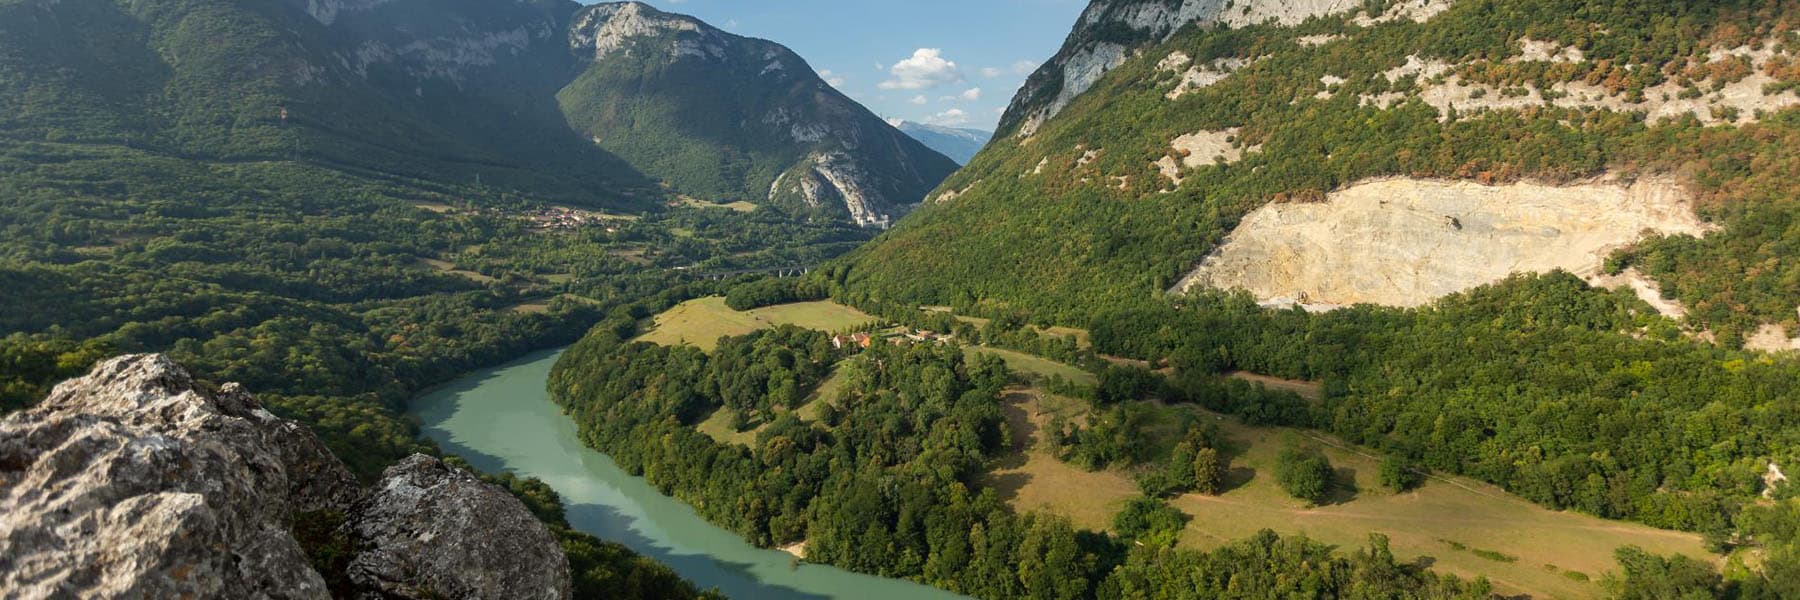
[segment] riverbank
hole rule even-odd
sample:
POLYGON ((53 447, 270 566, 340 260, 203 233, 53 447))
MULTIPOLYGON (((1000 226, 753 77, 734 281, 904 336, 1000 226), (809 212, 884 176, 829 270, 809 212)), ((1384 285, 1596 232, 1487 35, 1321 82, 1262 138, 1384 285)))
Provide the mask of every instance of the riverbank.
POLYGON ((447 453, 462 456, 481 470, 538 477, 564 496, 569 522, 577 529, 623 545, 666 564, 701 588, 716 588, 733 598, 868 599, 954 600, 962 596, 914 583, 853 573, 833 567, 800 563, 797 557, 782 550, 755 548, 734 533, 712 526, 683 503, 663 495, 645 481, 624 472, 606 456, 582 445, 573 424, 549 398, 544 385, 560 351, 534 353, 512 363, 478 371, 438 388, 409 404, 408 413, 420 421, 423 432, 447 453))

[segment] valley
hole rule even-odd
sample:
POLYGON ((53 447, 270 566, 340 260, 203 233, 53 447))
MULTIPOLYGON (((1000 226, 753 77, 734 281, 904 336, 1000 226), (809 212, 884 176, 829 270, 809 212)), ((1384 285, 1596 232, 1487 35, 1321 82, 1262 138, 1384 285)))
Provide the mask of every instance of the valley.
POLYGON ((0 0, 0 431, 0 505, 0 548, 23 548, 29 565, 0 558, 0 596, 363 598, 659 598, 945 598, 1089 600, 1279 598, 1785 600, 1800 588, 1800 378, 1800 5, 1778 0, 1089 0, 1067 30, 984 2, 929 18, 802 0, 774 7, 683 2, 220 0, 0 0), (1061 49, 1017 57, 1013 42, 1041 34, 1061 49))

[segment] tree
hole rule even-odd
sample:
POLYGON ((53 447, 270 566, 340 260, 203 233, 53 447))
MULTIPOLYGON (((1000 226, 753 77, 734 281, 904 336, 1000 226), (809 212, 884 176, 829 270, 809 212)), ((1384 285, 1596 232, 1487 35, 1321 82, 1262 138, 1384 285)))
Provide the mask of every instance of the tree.
POLYGON ((1396 492, 1410 491, 1423 483, 1425 478, 1422 466, 1410 459, 1399 455, 1391 454, 1384 458, 1379 467, 1379 476, 1382 485, 1396 492))
POLYGON ((1114 518, 1113 530, 1122 540, 1133 541, 1149 546, 1168 547, 1174 544, 1190 517, 1159 499, 1142 495, 1130 501, 1114 518))
POLYGON ((1711 566, 1688 557, 1679 555, 1667 558, 1651 554, 1634 545, 1616 550, 1615 556, 1621 567, 1621 575, 1609 579, 1608 583, 1618 600, 1703 600, 1719 597, 1722 578, 1711 566))
POLYGON ((1314 505, 1322 503, 1330 487, 1333 470, 1326 456, 1316 448, 1291 445, 1284 448, 1278 456, 1275 471, 1277 481, 1284 491, 1298 499, 1304 500, 1314 505))
POLYGON ((1194 477, 1193 491, 1203 494, 1214 495, 1223 491, 1225 477, 1228 470, 1228 465, 1224 458, 1215 450, 1211 448, 1201 448, 1195 454, 1192 466, 1194 477))
POLYGON ((1097 390, 1097 400, 1102 406, 1141 398, 1156 391, 1161 382, 1160 376, 1142 367, 1111 365, 1100 374, 1097 390))

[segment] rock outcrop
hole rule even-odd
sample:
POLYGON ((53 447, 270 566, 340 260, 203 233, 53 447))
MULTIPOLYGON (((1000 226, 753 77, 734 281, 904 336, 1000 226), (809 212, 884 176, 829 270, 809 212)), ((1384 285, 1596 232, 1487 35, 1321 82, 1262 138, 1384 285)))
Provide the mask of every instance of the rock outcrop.
MULTIPOLYGON (((1057 55, 1040 67, 1028 80, 1005 113, 998 131, 1020 136, 1029 136, 1142 47, 1164 41, 1185 27, 1235 27, 1272 22, 1292 26, 1314 16, 1348 13, 1365 7, 1363 0, 1092 0, 1057 55)), ((1359 15, 1364 24, 1401 18, 1423 20, 1440 12, 1451 0, 1404 0, 1382 15, 1359 15)))
POLYGON ((1515 273, 1540 273, 1560 269, 1582 276, 1598 275, 1604 259, 1613 251, 1640 239, 1646 231, 1675 235, 1705 236, 1709 228, 1693 213, 1686 193, 1670 178, 1646 178, 1632 183, 1608 181, 1566 186, 1524 183, 1496 186, 1433 180, 1387 179, 1363 182, 1331 194, 1325 203, 1272 203, 1250 214, 1212 255, 1174 289, 1178 292, 1197 286, 1246 289, 1268 306, 1304 305, 1318 310, 1364 303, 1406 307, 1423 305, 1444 296, 1501 280, 1515 273))
POLYGON ((522 600, 557 600, 571 597, 570 577, 567 563, 556 540, 517 499, 468 472, 450 467, 435 458, 417 454, 385 470, 381 481, 358 506, 347 526, 364 547, 349 566, 350 579, 363 587, 380 592, 370 598, 391 597, 510 598, 522 600))
POLYGON ((84 377, 61 384, 38 406, 0 419, 0 596, 15 598, 330 598, 325 578, 312 567, 289 527, 298 513, 325 510, 348 513, 347 533, 354 545, 372 550, 356 557, 350 578, 365 597, 418 598, 569 597, 569 574, 555 540, 516 497, 421 455, 393 468, 366 496, 350 473, 306 427, 274 416, 235 383, 211 389, 164 355, 134 355, 105 361, 84 377))

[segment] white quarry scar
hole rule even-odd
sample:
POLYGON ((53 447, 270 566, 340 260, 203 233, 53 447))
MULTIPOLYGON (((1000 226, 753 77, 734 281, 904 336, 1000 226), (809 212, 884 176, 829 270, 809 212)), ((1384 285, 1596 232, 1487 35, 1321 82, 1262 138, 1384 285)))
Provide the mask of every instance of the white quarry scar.
POLYGON ((1270 204, 1250 214, 1220 248, 1175 288, 1183 292, 1197 285, 1248 290, 1266 304, 1300 304, 1320 308, 1365 303, 1413 307, 1456 292, 1501 280, 1514 273, 1565 270, 1584 276, 1596 274, 1609 252, 1640 239, 1646 232, 1703 235, 1708 227, 1695 217, 1681 188, 1671 180, 1657 177, 1628 185, 1611 183, 1557 186, 1529 183, 1490 187, 1470 182, 1398 179, 1368 181, 1331 194, 1324 204, 1270 204))

